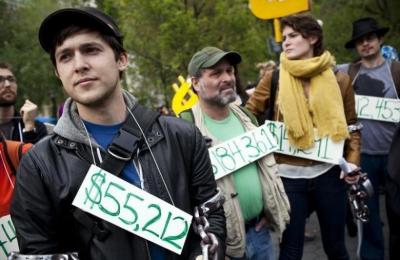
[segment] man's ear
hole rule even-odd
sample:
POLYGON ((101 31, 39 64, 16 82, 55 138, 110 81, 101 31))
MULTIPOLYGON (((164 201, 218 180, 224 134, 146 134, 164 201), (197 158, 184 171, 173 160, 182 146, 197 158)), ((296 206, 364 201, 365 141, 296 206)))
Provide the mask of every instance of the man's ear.
POLYGON ((56 67, 54 70, 55 77, 56 76, 59 80, 60 78, 56 67))
POLYGON ((383 36, 378 36, 379 45, 382 47, 384 41, 383 36))
POLYGON ((127 68, 128 64, 128 54, 126 52, 122 52, 119 57, 118 62, 117 60, 118 68, 120 71, 124 71, 127 68))
POLYGON ((197 92, 201 91, 200 90, 200 79, 195 77, 192 77, 191 80, 193 89, 197 92))

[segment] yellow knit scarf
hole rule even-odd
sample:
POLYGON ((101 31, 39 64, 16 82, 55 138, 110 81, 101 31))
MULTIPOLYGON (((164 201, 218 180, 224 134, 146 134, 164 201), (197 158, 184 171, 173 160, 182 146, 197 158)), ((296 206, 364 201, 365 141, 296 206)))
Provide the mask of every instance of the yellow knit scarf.
POLYGON ((328 136, 334 141, 341 141, 349 136, 344 112, 344 108, 341 93, 335 76, 331 67, 335 64, 334 57, 326 50, 322 55, 305 60, 288 60, 283 52, 280 57, 279 94, 278 96, 279 108, 284 118, 284 122, 287 130, 290 144, 301 149, 307 149, 314 146, 314 125, 317 130, 318 137, 323 137, 328 136), (300 79, 310 79, 310 87, 308 101, 307 99, 300 79))

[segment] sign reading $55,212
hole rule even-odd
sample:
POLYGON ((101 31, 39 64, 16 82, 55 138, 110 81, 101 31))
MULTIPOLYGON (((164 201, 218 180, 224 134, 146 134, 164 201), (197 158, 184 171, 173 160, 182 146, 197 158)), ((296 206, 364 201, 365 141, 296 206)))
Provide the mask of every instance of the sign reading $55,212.
POLYGON ((180 254, 188 234, 192 218, 192 216, 168 203, 146 192, 102 169, 92 164, 72 204, 81 209, 117 226, 146 239, 167 249, 175 253, 180 254))

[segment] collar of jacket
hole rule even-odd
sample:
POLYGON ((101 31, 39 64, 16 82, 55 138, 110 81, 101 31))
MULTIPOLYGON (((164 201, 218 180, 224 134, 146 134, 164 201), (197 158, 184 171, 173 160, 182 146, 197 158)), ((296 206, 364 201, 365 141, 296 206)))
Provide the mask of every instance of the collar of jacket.
MULTIPOLYGON (((56 145, 57 146, 64 149, 77 152, 79 156, 89 162, 92 162, 93 158, 92 158, 90 150, 90 146, 71 140, 59 135, 55 135, 53 140, 56 145)), ((154 124, 150 132, 149 131, 146 135, 148 146, 143 139, 140 141, 139 148, 139 155, 143 152, 148 150, 164 138, 159 124, 154 124)), ((102 157, 103 159, 106 153, 104 149, 100 148, 102 157)), ((96 163, 100 164, 100 160, 99 160, 98 156, 95 156, 96 163)), ((137 157, 134 153, 133 158, 137 157)))
MULTIPOLYGON (((100 148, 100 146, 93 138, 89 136, 81 119, 78 113, 76 103, 70 98, 68 98, 65 103, 63 113, 61 117, 54 128, 54 133, 66 139, 79 143, 90 145, 91 144, 95 148, 100 148)), ((136 103, 136 99, 131 94, 126 91, 123 91, 123 95, 126 105, 130 108, 136 103)))

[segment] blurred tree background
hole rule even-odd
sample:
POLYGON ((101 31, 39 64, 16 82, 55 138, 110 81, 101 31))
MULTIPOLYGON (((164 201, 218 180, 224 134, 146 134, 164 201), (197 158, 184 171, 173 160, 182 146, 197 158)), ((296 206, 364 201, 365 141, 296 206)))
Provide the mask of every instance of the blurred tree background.
MULTIPOLYGON (((52 101, 58 104, 65 99, 61 84, 54 75, 54 70, 46 53, 40 49, 37 38, 38 27, 45 16, 56 9, 63 7, 89 5, 99 7, 116 19, 124 35, 124 44, 130 56, 130 65, 123 82, 124 87, 133 93, 143 103, 152 107, 165 103, 169 105, 173 92, 171 85, 177 81, 177 75, 187 76, 187 65, 194 52, 207 45, 213 45, 224 49, 239 51, 243 59, 240 68, 240 76, 243 84, 257 81, 258 71, 255 66, 259 62, 277 58, 267 40, 273 36, 271 21, 260 20, 254 16, 249 9, 247 0, 74 0, 0 0, 0 62, 11 63, 18 80, 19 92, 18 103, 22 102, 24 98, 29 98, 41 106, 50 105, 52 101)), ((400 0, 313 0, 311 13, 323 22, 325 44, 330 51, 335 54, 338 63, 348 62, 355 58, 355 53, 344 48, 344 43, 350 39, 353 20, 363 16, 371 16, 377 19, 382 26, 389 26, 390 30, 385 39, 385 43, 400 49, 400 0)))

